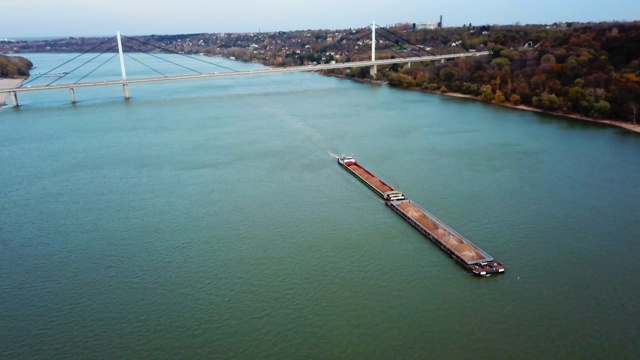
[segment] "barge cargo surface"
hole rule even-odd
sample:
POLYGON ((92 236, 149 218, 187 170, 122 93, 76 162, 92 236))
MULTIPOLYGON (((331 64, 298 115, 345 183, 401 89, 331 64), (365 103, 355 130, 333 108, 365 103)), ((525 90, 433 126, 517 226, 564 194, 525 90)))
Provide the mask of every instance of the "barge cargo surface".
POLYGON ((337 160, 340 164, 381 197, 385 200, 386 205, 408 222, 415 228, 443 250, 467 270, 477 275, 486 276, 505 272, 505 268, 503 264, 495 260, 488 254, 418 205, 410 200, 406 199, 404 195, 378 178, 355 161, 354 157, 342 156, 337 160))
POLYGON ((338 162, 368 187, 385 200, 404 198, 401 193, 397 191, 392 187, 371 173, 354 160, 352 156, 343 156, 338 159, 338 162))

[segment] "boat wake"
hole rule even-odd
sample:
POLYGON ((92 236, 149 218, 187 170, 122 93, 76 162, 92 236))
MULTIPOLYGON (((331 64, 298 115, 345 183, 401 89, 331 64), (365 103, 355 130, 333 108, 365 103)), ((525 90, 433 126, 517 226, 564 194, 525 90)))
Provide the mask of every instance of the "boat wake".
POLYGON ((340 157, 339 153, 322 135, 318 130, 308 124, 298 116, 293 115, 289 113, 286 113, 279 109, 275 111, 278 117, 287 121, 300 131, 299 132, 304 138, 312 140, 310 142, 315 146, 326 153, 333 158, 337 159, 340 157))

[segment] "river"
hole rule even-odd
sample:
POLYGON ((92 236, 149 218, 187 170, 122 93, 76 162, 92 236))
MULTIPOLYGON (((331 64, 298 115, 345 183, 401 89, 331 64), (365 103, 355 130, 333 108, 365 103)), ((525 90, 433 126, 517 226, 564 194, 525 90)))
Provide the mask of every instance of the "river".
MULTIPOLYGON (((640 358, 640 285, 636 268, 640 262, 640 186, 640 136, 623 130, 493 106, 469 100, 407 91, 305 73, 296 73, 130 86, 132 99, 124 102, 120 87, 76 89, 77 104, 70 104, 68 91, 20 94, 21 107, 0 109, 0 355, 4 359, 51 358, 380 358, 640 358), (352 154, 363 165, 507 266, 507 274, 485 278, 473 277, 389 209, 372 192, 336 164, 335 154, 352 154)), ((67 54, 28 54, 41 73, 69 59, 67 54)), ((111 79, 119 77, 117 62, 93 72, 92 77, 111 79)), ((260 66, 215 58, 207 59, 238 71, 260 66)), ((154 76, 148 69, 128 60, 129 76, 154 76)), ((151 60, 152 66, 170 74, 173 65, 151 60)), ((188 67, 210 66, 196 61, 188 67)))

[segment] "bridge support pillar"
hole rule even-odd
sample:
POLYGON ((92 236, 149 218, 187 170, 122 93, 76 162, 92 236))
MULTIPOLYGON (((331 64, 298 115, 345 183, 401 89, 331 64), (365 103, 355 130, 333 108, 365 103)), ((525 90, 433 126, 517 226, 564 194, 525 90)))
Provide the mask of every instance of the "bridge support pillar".
POLYGON ((15 91, 14 91, 10 92, 10 93, 12 101, 12 106, 15 107, 19 107, 19 104, 17 94, 15 91))
MULTIPOLYGON (((119 56, 121 68, 122 78, 123 82, 127 80, 124 61, 122 46, 121 40, 121 36, 119 31, 117 31, 117 35, 116 33, 118 48, 119 56)), ((123 87, 124 99, 129 101, 130 97, 129 91, 127 83, 123 83, 123 87)))
POLYGON ((444 64, 446 61, 443 57, 440 61, 440 62, 444 64))
MULTIPOLYGON (((376 52, 375 54, 376 46, 376 28, 375 21, 373 21, 371 27, 372 31, 371 48, 371 58, 372 62, 375 62, 376 58, 376 52)), ((370 75, 374 78, 376 77, 377 71, 377 65, 374 65, 370 67, 370 75)))
POLYGON ((76 102, 76 100, 74 88, 70 88, 70 95, 71 101, 74 105, 76 102))

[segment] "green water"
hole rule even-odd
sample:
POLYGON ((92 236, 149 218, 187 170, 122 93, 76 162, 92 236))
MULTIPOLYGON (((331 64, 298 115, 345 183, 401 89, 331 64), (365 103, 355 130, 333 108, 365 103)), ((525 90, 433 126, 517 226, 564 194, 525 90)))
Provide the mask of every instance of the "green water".
MULTIPOLYGON (((457 99, 355 83, 314 74, 275 74, 264 76, 131 86, 132 101, 122 101, 119 87, 75 90, 79 103, 71 106, 66 91, 20 95, 21 109, 0 109, 0 359, 67 358, 304 358, 640 358, 639 210, 640 136, 612 128, 584 124, 457 99), (470 275, 389 209, 373 193, 336 164, 333 154, 353 154, 363 165, 506 265, 507 274, 483 279, 470 275)), ((28 55, 41 71, 62 63, 69 55, 28 55)), ((96 72, 95 76, 118 77, 118 65, 96 72)), ((236 70, 259 66, 213 59, 236 70)))

